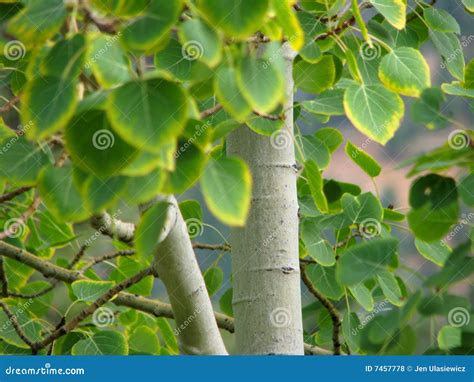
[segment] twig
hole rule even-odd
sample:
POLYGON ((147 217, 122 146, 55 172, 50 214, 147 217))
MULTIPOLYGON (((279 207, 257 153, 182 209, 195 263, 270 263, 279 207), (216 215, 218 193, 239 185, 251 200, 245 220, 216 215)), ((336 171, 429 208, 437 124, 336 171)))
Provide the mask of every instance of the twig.
POLYGON ((5 203, 3 202, 9 201, 22 194, 32 189, 32 187, 22 187, 13 191, 0 195, 0 203, 5 203))
POLYGON ((8 283, 5 272, 4 266, 4 262, 2 257, 0 257, 0 274, 1 292, 1 296, 3 297, 7 297, 8 295, 8 283))
POLYGON ((40 350, 47 346, 62 336, 66 334, 75 328, 85 319, 92 314, 99 308, 105 304, 118 294, 133 285, 139 282, 144 278, 151 274, 151 268, 146 268, 128 279, 127 279, 116 285, 100 297, 93 303, 80 312, 75 318, 58 328, 48 337, 41 341, 32 344, 30 344, 34 355, 40 350))
POLYGON ((118 257, 125 256, 131 256, 137 253, 133 250, 122 250, 124 251, 120 251, 104 255, 100 257, 98 257, 92 260, 83 267, 81 269, 81 273, 83 273, 92 267, 96 265, 105 261, 114 259, 118 257))
POLYGON ((210 108, 203 111, 202 111, 200 115, 201 119, 204 119, 222 110, 223 106, 220 104, 216 104, 216 105, 210 108))
POLYGON ((315 288, 308 277, 306 273, 305 265, 301 265, 301 276, 303 281, 305 285, 308 289, 321 303, 325 307, 329 314, 331 318, 333 325, 333 337, 334 355, 341 355, 341 345, 339 337, 340 332, 341 328, 341 321, 339 312, 331 302, 315 288))
POLYGON ((89 245, 85 244, 81 246, 79 250, 74 256, 70 263, 69 263, 67 268, 70 269, 74 268, 74 267, 81 259, 84 255, 89 245))
POLYGON ((3 301, 0 301, 0 307, 2 308, 6 315, 9 321, 11 322, 14 329, 23 342, 33 349, 34 349, 34 344, 26 335, 22 329, 15 314, 13 313, 3 301))
POLYGON ((20 99, 19 96, 15 96, 9 100, 6 104, 0 107, 0 114, 6 113, 7 112, 11 110, 20 99))

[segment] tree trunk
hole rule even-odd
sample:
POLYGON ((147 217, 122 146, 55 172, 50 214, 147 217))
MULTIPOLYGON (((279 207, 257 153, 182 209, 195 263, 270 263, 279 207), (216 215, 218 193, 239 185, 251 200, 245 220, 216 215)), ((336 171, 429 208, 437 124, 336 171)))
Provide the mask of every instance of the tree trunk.
POLYGON ((181 353, 190 354, 223 355, 227 353, 217 325, 209 295, 192 247, 187 228, 174 197, 169 197, 170 204, 165 239, 159 244, 155 260, 155 268, 158 272, 160 278, 166 287, 176 322, 176 329, 175 333, 178 337, 181 353))
POLYGON ((236 346, 238 354, 304 354, 298 245, 298 211, 293 130, 293 88, 292 67, 294 54, 286 43, 283 50, 285 61, 285 76, 287 99, 284 105, 285 115, 285 125, 278 135, 270 137, 259 135, 244 126, 231 133, 227 142, 228 154, 240 156, 248 163, 253 176, 253 190, 251 210, 245 227, 232 229, 231 235, 233 279, 233 305, 235 320, 236 346))

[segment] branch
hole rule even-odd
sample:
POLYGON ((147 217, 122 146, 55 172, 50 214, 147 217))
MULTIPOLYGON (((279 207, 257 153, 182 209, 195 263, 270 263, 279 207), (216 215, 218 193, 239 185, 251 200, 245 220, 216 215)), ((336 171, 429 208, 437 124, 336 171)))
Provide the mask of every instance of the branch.
POLYGON ((1 292, 1 296, 3 297, 7 297, 8 295, 8 281, 6 277, 4 266, 3 258, 0 258, 0 276, 1 292))
POLYGON ((339 335, 341 328, 341 321, 339 313, 332 303, 313 286, 311 282, 306 273, 305 265, 301 265, 301 276, 304 283, 308 289, 321 303, 325 307, 329 314, 333 323, 333 337, 334 355, 341 355, 341 344, 339 339, 339 335))
POLYGON ((223 107, 221 104, 216 104, 216 105, 206 110, 202 111, 200 115, 201 119, 204 119, 220 111, 223 107))
POLYGON ((222 244, 215 244, 197 243, 193 243, 193 248, 195 249, 208 250, 216 251, 214 250, 220 251, 227 252, 231 251, 231 247, 230 245, 226 243, 222 244))
POLYGON ((10 99, 7 103, 0 107, 0 114, 6 113, 7 112, 11 110, 20 99, 19 96, 14 96, 14 97, 10 99))
POLYGON ((94 216, 91 220, 91 224, 96 230, 102 234, 110 237, 115 238, 127 244, 132 244, 134 238, 135 226, 133 223, 122 222, 122 221, 113 217, 106 213, 102 213, 102 214, 94 216))
POLYGON ((22 187, 13 191, 0 195, 0 203, 5 203, 3 202, 9 201, 22 194, 32 189, 32 187, 22 187))
MULTIPOLYGON (((47 277, 55 278, 58 281, 69 283, 79 280, 89 280, 78 272, 59 267, 45 260, 39 258, 23 250, 0 241, 0 255, 19 261, 31 267, 47 277)), ((143 297, 138 296, 125 292, 120 292, 112 302, 118 306, 124 306, 150 314, 156 317, 161 317, 174 319, 174 314, 170 304, 164 303, 158 300, 153 300, 143 297)), ((234 334, 234 318, 215 311, 215 319, 219 328, 227 331, 234 334)), ((308 344, 305 344, 305 354, 312 355, 329 355, 333 353, 328 350, 308 344)), ((10 293, 12 297, 16 296, 10 293)))
POLYGON ((33 343, 26 335, 23 331, 20 325, 16 316, 8 307, 3 301, 0 301, 0 307, 2 308, 6 315, 9 321, 11 322, 14 329, 23 342, 33 349, 34 344, 33 343))
POLYGON ((114 259, 118 257, 125 256, 131 256, 137 253, 133 250, 122 250, 124 251, 120 251, 104 255, 96 258, 92 260, 87 264, 83 267, 81 268, 81 272, 82 274, 89 269, 94 266, 105 261, 114 259))
POLYGON ((78 314, 75 318, 57 329, 49 336, 43 340, 32 344, 32 350, 34 355, 40 350, 47 346, 62 336, 66 334, 75 328, 85 319, 92 314, 99 308, 105 304, 122 291, 139 282, 144 278, 151 274, 151 268, 147 268, 139 272, 133 276, 117 284, 78 314))

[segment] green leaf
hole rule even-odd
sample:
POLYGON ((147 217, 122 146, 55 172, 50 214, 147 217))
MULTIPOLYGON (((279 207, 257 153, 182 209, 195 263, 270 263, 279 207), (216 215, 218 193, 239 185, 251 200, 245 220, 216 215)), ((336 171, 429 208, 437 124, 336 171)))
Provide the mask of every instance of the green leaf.
POLYGON ((245 121, 248 127, 258 134, 269 136, 271 136, 275 133, 283 128, 284 122, 282 119, 275 120, 262 117, 254 114, 245 121))
POLYGON ((144 213, 136 229, 135 236, 135 246, 139 256, 144 259, 149 259, 155 252, 158 244, 161 238, 161 234, 167 219, 168 209, 171 208, 167 202, 159 202, 144 213))
POLYGON ((360 168, 372 178, 377 177, 380 173, 382 169, 379 163, 370 155, 364 151, 355 146, 349 141, 348 141, 345 148, 345 151, 348 157, 352 159, 360 168))
POLYGON ((309 220, 303 223, 301 233, 303 241, 310 257, 314 260, 319 264, 325 267, 329 267, 334 265, 336 260, 334 251, 331 245, 327 240, 321 239, 317 225, 318 224, 309 220))
POLYGON ((175 139, 183 131, 187 117, 187 103, 186 96, 179 86, 166 80, 152 79, 147 81, 131 82, 113 91, 107 99, 107 113, 113 129, 120 135, 122 139, 131 145, 144 150, 158 154, 165 146, 175 139))
POLYGON ((219 301, 219 306, 222 312, 232 317, 233 315, 232 301, 233 293, 233 289, 229 288, 221 297, 219 301))
POLYGON ((255 32, 263 25, 269 4, 269 0, 261 0, 256 2, 251 0, 229 0, 225 1, 217 0, 198 0, 197 5, 200 12, 203 16, 209 20, 210 24, 222 30, 230 37, 238 39, 243 39, 251 35, 255 32))
POLYGON ((121 41, 129 50, 150 52, 158 48, 163 41, 170 30, 177 20, 182 9, 183 4, 183 0, 150 0, 148 8, 141 16, 125 26, 121 33, 121 41))
POLYGON ((305 35, 303 30, 300 24, 295 12, 293 12, 292 2, 286 1, 275 0, 271 0, 271 3, 273 10, 276 14, 276 18, 278 22, 281 26, 284 32, 285 37, 287 37, 290 45, 294 51, 298 51, 302 48, 305 41, 305 35))
POLYGON ((113 207, 118 200, 125 189, 127 184, 127 178, 119 176, 103 179, 90 175, 84 182, 83 186, 81 188, 81 193, 85 202, 85 204, 91 213, 99 213, 101 210, 113 207))
POLYGON ((431 86, 430 71, 428 64, 420 52, 412 48, 405 47, 395 49, 388 54, 384 56, 380 64, 378 74, 383 84, 389 89, 397 93, 408 96, 419 97, 422 91, 431 86))
POLYGON ((224 274, 221 268, 217 267, 210 267, 204 274, 204 280, 210 297, 211 296, 212 296, 219 291, 220 287, 221 288, 224 277, 224 274))
POLYGON ((99 10, 106 14, 112 14, 116 16, 124 17, 137 15, 145 10, 150 0, 133 0, 125 2, 121 0, 89 0, 89 3, 99 10))
MULTIPOLYGON (((135 275, 139 272, 143 270, 143 264, 140 260, 133 257, 128 257, 122 256, 118 258, 115 269, 110 273, 110 279, 115 281, 115 282, 119 283, 135 275)), ((148 276, 143 279, 139 282, 126 289, 126 291, 135 295, 145 296, 149 296, 152 292, 153 286, 153 276, 148 276)))
POLYGON ((41 2, 37 1, 29 1, 26 7, 9 20, 7 30, 12 35, 13 35, 28 47, 33 47, 42 43, 50 38, 59 31, 67 15, 66 9, 63 0, 42 0, 41 2))
POLYGON ((131 80, 130 67, 130 63, 125 54, 117 38, 101 34, 93 34, 90 37, 88 54, 85 65, 86 70, 90 68, 97 81, 102 87, 106 89, 115 87, 131 80))
POLYGON ((385 297, 386 297, 388 301, 394 305, 399 306, 403 305, 402 298, 402 293, 396 278, 391 272, 385 270, 377 273, 377 279, 385 297))
POLYGON ((282 100, 284 96, 284 87, 283 74, 277 66, 270 62, 260 58, 246 57, 239 62, 237 69, 237 83, 241 93, 253 110, 262 113, 268 113, 274 110, 282 100))
POLYGON ((92 336, 78 342, 72 347, 72 355, 95 355, 93 356, 102 355, 128 355, 128 345, 126 339, 121 333, 114 331, 101 331, 92 336))
POLYGON ((1 143, 0 158, 0 177, 17 186, 24 185, 31 185, 35 184, 38 175, 41 169, 49 163, 48 156, 41 148, 30 143, 24 137, 14 137, 5 140, 1 143))
POLYGON ((62 40, 55 44, 41 63, 40 71, 42 76, 58 77, 71 80, 77 78, 79 75, 83 66, 86 49, 86 42, 84 36, 77 33, 74 37, 68 39, 62 40))
POLYGON ((341 201, 342 207, 345 215, 349 218, 351 222, 362 224, 362 225, 371 223, 376 224, 382 220, 383 216, 383 208, 379 200, 371 193, 366 193, 356 196, 347 193, 342 196, 341 201))
POLYGON ((252 183, 252 178, 249 170, 246 164, 241 159, 229 157, 210 160, 201 179, 201 185, 204 199, 211 212, 220 220, 224 223, 231 226, 244 226, 250 207, 252 183))
POLYGON ((317 63, 313 64, 303 60, 295 63, 293 68, 294 74, 293 73, 296 87, 305 92, 310 93, 321 93, 333 86, 336 76, 336 69, 333 56, 329 55, 325 55, 317 63))
POLYGON ((474 207, 474 173, 471 173, 462 179, 458 187, 458 190, 460 195, 462 199, 465 204, 471 207, 474 207))
POLYGON ((348 311, 344 314, 342 325, 342 331, 344 338, 352 353, 357 353, 360 347, 360 337, 361 337, 359 329, 361 325, 360 321, 356 313, 352 313, 348 311))
POLYGON ((448 245, 443 241, 436 241, 429 243, 423 241, 419 239, 415 239, 415 244, 416 248, 421 255, 430 261, 441 267, 444 266, 445 262, 449 257, 452 251, 448 245))
POLYGON ((385 221, 401 222, 401 221, 405 220, 405 215, 399 212, 388 208, 384 208, 383 215, 385 221))
POLYGON ((406 20, 406 9, 407 5, 404 0, 369 0, 372 5, 382 14, 389 23, 397 29, 401 30, 405 28, 406 20))
POLYGON ((134 355, 156 355, 160 353, 160 343, 156 333, 151 329, 147 327, 141 326, 143 327, 138 327, 129 335, 128 340, 129 354, 134 355))
POLYGON ((322 212, 328 212, 328 205, 326 197, 323 191, 323 180, 319 169, 316 163, 312 160, 305 161, 305 168, 304 172, 308 183, 313 200, 317 208, 322 212))
POLYGON ((434 31, 430 31, 430 35, 431 39, 438 53, 443 57, 444 61, 442 68, 447 68, 451 75, 460 81, 464 81, 464 71, 465 67, 463 49, 457 36, 453 33, 446 33, 434 31))
POLYGON ((462 0, 462 2, 464 6, 469 12, 474 13, 474 0, 462 0))
POLYGON ((318 95, 314 100, 310 100, 301 102, 302 107, 309 112, 316 114, 329 115, 344 115, 343 96, 344 98, 344 89, 331 89, 323 92, 318 95))
POLYGON ((460 347, 462 343, 462 335, 461 328, 454 327, 450 326, 443 326, 439 332, 437 338, 438 345, 440 349, 444 350, 448 350, 453 348, 460 347))
POLYGON ((444 177, 436 174, 430 174, 416 179, 411 188, 409 200, 412 208, 408 215, 408 222, 410 227, 417 238, 429 242, 441 239, 445 235, 449 232, 450 227, 457 222, 459 210, 458 199, 458 195, 455 181, 451 178, 444 177))
POLYGON ((86 219, 89 215, 83 204, 83 200, 73 181, 73 172, 71 166, 65 166, 61 168, 55 167, 46 167, 41 173, 38 180, 38 190, 42 199, 53 216, 60 221, 73 222, 77 222, 86 219))
POLYGON ((218 71, 214 79, 214 88, 216 95, 218 101, 222 104, 224 108, 232 117, 241 122, 245 121, 246 117, 251 113, 252 109, 239 90, 236 77, 236 72, 234 68, 229 66, 222 66, 218 71))
POLYGON ((161 192, 166 180, 166 175, 163 171, 155 170, 144 176, 140 177, 135 177, 128 179, 124 195, 129 203, 138 204, 149 202, 157 195, 161 192))
POLYGON ((325 146, 329 148, 330 153, 334 153, 342 143, 344 140, 343 136, 337 129, 327 127, 319 129, 315 132, 314 136, 324 143, 325 146))
POLYGON ((449 121, 447 117, 443 115, 441 109, 443 104, 446 100, 442 91, 438 88, 426 88, 421 94, 420 98, 413 103, 411 110, 414 122, 425 124, 429 129, 441 128, 446 126, 449 121))
POLYGON ((371 292, 363 283, 359 283, 359 284, 354 285, 348 288, 355 299, 365 310, 370 312, 373 311, 374 307, 374 302, 373 297, 371 292))
POLYGON ((383 145, 387 143, 393 136, 399 127, 404 113, 404 105, 402 100, 398 95, 379 85, 352 85, 347 88, 344 97, 344 106, 347 116, 356 128, 373 140, 383 145))
POLYGON ((465 89, 459 81, 455 81, 451 83, 445 83, 441 85, 442 90, 447 94, 472 98, 474 98, 474 89, 465 89))
POLYGON ((77 95, 76 84, 74 80, 48 76, 44 77, 39 77, 29 81, 24 91, 20 108, 23 125, 28 126, 27 132, 27 136, 32 139, 42 139, 65 127, 73 115, 75 111, 78 100, 77 95))
POLYGON ((191 59, 199 59, 211 67, 216 66, 220 61, 222 57, 222 46, 221 41, 217 33, 206 23, 198 19, 191 19, 181 24, 179 30, 179 34, 181 42, 183 45, 186 56, 191 59))
POLYGON ((331 154, 328 146, 319 138, 315 135, 307 135, 301 136, 301 150, 297 150, 296 156, 298 161, 303 162, 310 160, 314 161, 321 170, 326 168, 330 164, 331 154))
POLYGON ((329 267, 316 264, 311 264, 307 266, 306 270, 308 277, 315 288, 325 295, 327 297, 336 301, 340 299, 344 294, 344 290, 339 284, 336 279, 335 272, 336 268, 335 266, 329 267))
POLYGON ((85 171, 93 174, 98 177, 106 177, 115 175, 132 162, 138 153, 135 148, 123 141, 111 128, 106 115, 104 111, 98 110, 91 110, 78 115, 68 124, 65 131, 66 145, 71 156, 75 164, 85 171))
POLYGON ((429 8, 424 8, 423 12, 424 18, 429 28, 436 31, 441 32, 450 32, 460 34, 461 30, 459 25, 455 18, 448 12, 440 8, 428 7, 429 8))
POLYGON ((93 302, 106 293, 114 284, 113 282, 107 281, 78 280, 72 283, 71 287, 74 293, 78 299, 84 301, 89 302, 93 302))
POLYGON ((355 285, 375 276, 386 269, 391 262, 397 251, 398 244, 398 240, 391 238, 374 238, 372 240, 356 244, 343 252, 338 262, 336 274, 337 278, 341 284, 349 286, 355 285))

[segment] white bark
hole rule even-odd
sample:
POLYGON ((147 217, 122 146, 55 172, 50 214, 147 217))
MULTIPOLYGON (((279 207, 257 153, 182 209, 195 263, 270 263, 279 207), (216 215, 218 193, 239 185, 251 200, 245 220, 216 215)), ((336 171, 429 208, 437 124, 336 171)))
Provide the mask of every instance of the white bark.
POLYGON ((194 354, 223 355, 227 353, 215 319, 212 305, 205 284, 204 280, 194 253, 185 222, 180 212, 175 197, 169 197, 170 204, 167 222, 165 230, 167 234, 163 241, 159 244, 155 260, 155 268, 167 290, 175 318, 180 349, 183 354, 194 354))
POLYGON ((248 163, 253 176, 253 190, 251 210, 245 227, 232 229, 231 235, 234 296, 233 300, 237 353, 242 354, 304 354, 298 246, 298 211, 293 130, 293 89, 292 66, 294 54, 286 44, 283 49, 285 59, 285 74, 287 99, 284 106, 285 112, 285 125, 278 136, 268 137, 259 135, 244 126, 231 133, 227 142, 228 154, 240 156, 248 163))

